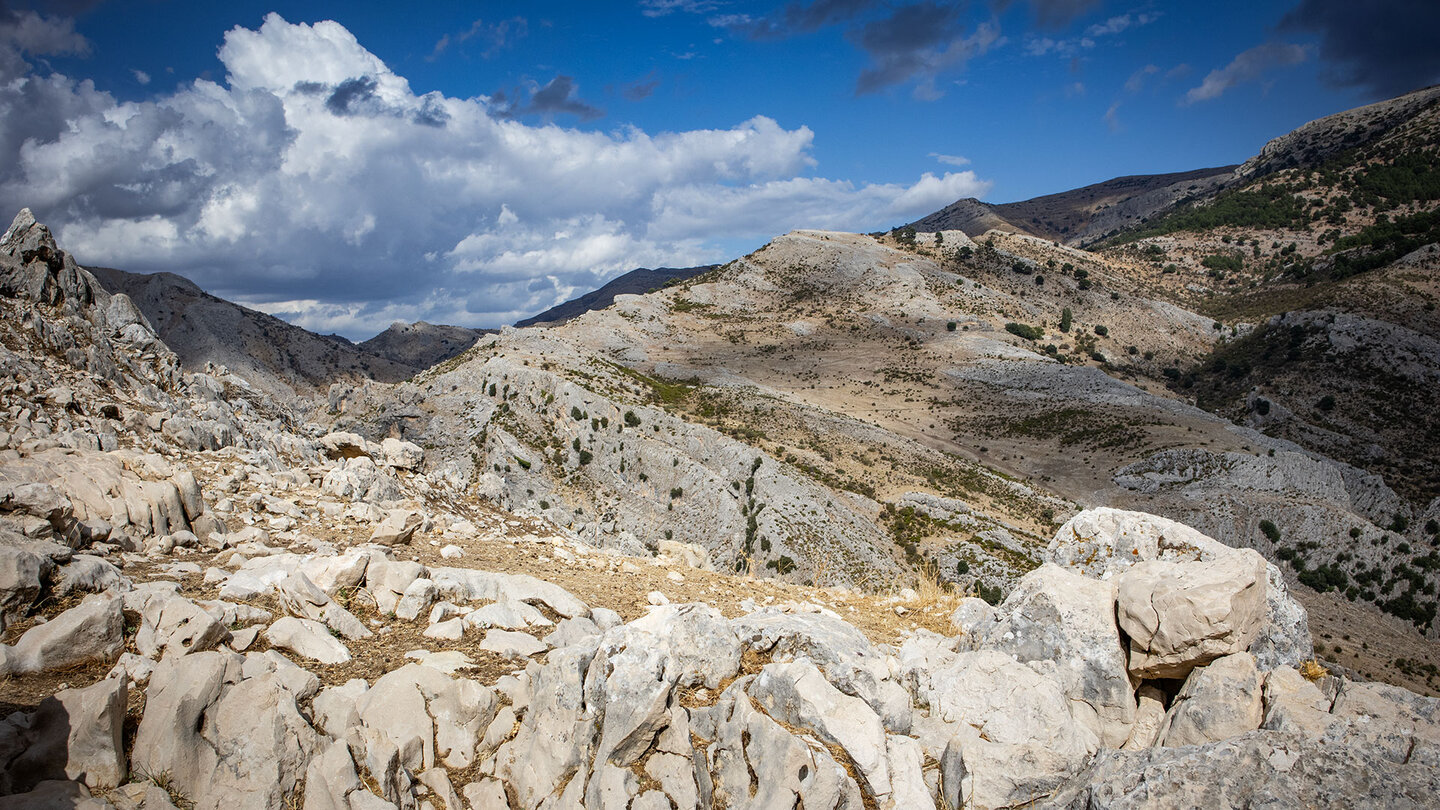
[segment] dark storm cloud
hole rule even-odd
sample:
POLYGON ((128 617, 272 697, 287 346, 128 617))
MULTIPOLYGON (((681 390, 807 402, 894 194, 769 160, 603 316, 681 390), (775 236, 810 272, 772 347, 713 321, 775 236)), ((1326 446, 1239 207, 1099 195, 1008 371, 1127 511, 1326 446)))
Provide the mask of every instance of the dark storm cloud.
MULTIPOLYGON (((1042 28, 1055 29, 1064 27, 1081 14, 1093 8, 1098 4, 1098 0, 1029 0, 1027 4, 1031 6, 1037 22, 1042 28)), ((994 4, 997 11, 1003 11, 1015 4, 1016 0, 999 0, 994 4)))
POLYGON ((1440 81, 1440 6, 1436 0, 1372 0, 1368 3, 1349 0, 1303 0, 1280 22, 1281 31, 1310 31, 1320 37, 1320 59, 1328 65, 1324 77, 1333 85, 1360 88, 1377 98, 1396 96, 1440 81))
POLYGON ((791 3, 775 15, 751 19, 743 16, 730 18, 726 27, 744 36, 754 39, 778 39, 814 31, 826 26, 846 22, 882 5, 878 0, 816 0, 810 3, 791 3))
POLYGON ((327 99, 325 105, 330 112, 343 116, 357 114, 365 107, 375 101, 375 92, 378 84, 375 78, 368 76, 363 76, 345 80, 339 84, 327 99))
POLYGON ((500 116, 513 118, 525 115, 537 115, 548 117, 563 114, 576 116, 583 120, 591 120, 605 116, 605 111, 581 99, 578 94, 578 87, 571 76, 558 75, 543 86, 534 89, 530 92, 528 101, 521 103, 522 92, 517 90, 510 94, 500 91, 491 96, 492 103, 497 103, 500 116))

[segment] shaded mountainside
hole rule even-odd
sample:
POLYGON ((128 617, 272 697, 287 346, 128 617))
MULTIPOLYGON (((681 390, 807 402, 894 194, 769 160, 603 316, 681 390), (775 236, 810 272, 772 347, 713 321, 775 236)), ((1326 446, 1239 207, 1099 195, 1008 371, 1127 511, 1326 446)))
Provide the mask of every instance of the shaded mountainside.
POLYGON ((1146 219, 1182 199, 1204 194, 1224 182, 1236 167, 1229 166, 1168 174, 1126 176, 1068 191, 1013 203, 991 204, 971 198, 962 199, 907 226, 921 232, 960 230, 973 237, 992 229, 1010 230, 1074 245, 1086 245, 1116 230, 1146 219))
POLYGON ((472 346, 479 338, 497 330, 431 324, 421 320, 411 324, 396 322, 376 336, 358 344, 360 349, 375 356, 418 370, 427 368, 456 356, 472 346))
POLYGON ((613 303, 616 295, 648 293, 673 282, 688 279, 713 269, 714 265, 687 268, 662 268, 656 269, 640 268, 621 275, 598 289, 556 306, 532 317, 519 321, 515 325, 519 327, 562 323, 590 311, 607 307, 613 303))
POLYGON ((160 337, 176 352, 185 368, 196 371, 208 363, 221 364, 266 392, 305 394, 321 391, 337 380, 373 379, 391 383, 411 377, 419 369, 367 352, 342 337, 317 335, 272 316, 210 295, 189 280, 170 273, 136 274, 110 268, 88 268, 109 291, 126 293, 151 323, 160 337))

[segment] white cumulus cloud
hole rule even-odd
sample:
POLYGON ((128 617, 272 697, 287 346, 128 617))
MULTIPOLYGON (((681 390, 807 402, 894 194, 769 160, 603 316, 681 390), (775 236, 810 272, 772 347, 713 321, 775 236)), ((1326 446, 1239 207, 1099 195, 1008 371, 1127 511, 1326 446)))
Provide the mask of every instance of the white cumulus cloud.
POLYGON ((233 28, 218 51, 226 73, 221 83, 198 79, 143 102, 119 102, 86 80, 35 71, 23 55, 86 46, 66 25, 34 19, 8 42, 10 81, 0 85, 0 206, 31 206, 81 262, 186 275, 209 290, 313 328, 364 338, 398 319, 494 326, 532 314, 638 266, 679 266, 722 260, 788 229, 807 227, 870 230, 913 219, 965 196, 982 195, 990 186, 972 171, 926 174, 911 183, 859 184, 812 176, 815 132, 757 116, 727 128, 650 133, 630 126, 595 132, 507 117, 492 98, 418 94, 339 23, 292 24, 272 13, 258 29, 233 28))

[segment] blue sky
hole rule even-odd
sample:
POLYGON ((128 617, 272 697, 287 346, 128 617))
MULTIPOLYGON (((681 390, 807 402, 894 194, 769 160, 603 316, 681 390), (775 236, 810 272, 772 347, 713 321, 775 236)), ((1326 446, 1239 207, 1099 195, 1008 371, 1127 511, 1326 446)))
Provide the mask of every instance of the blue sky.
POLYGON ((730 259, 793 227, 880 230, 910 220, 966 195, 1003 203, 1125 175, 1240 163, 1273 137, 1309 120, 1440 80, 1440 4, 1412 0, 1165 3, 1042 0, 960 4, 907 0, 548 2, 490 3, 70 2, 0 4, 0 205, 31 206, 83 262, 187 275, 208 289, 315 329, 364 339, 397 318, 494 326, 534 313, 636 266, 678 265, 730 259))

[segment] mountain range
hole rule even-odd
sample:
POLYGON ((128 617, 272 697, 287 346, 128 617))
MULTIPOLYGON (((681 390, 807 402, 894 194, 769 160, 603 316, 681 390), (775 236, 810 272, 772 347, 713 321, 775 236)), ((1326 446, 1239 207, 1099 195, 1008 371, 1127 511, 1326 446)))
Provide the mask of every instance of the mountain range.
POLYGON ((966 200, 888 234, 795 230, 721 266, 637 271, 512 329, 397 324, 364 344, 312 333, 207 294, 181 277, 81 267, 25 209, 0 240, 0 703, 0 801, 22 806, 199 807, 508 807, 1091 807, 1133 804, 1424 805, 1440 790, 1440 486, 1434 392, 1440 382, 1440 87, 1309 123, 1238 167, 1130 178, 1000 207, 966 200))

